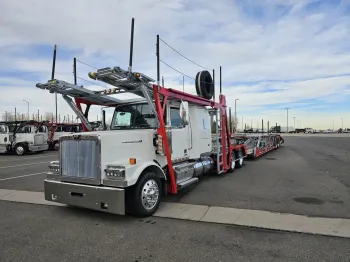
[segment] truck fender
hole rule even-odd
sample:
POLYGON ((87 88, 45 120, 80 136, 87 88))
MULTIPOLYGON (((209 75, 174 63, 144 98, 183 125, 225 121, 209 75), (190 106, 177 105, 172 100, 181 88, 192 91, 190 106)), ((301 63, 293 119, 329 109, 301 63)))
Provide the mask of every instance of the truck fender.
POLYGON ((137 168, 133 171, 133 174, 131 178, 128 182, 128 186, 131 186, 137 183, 137 182, 143 173, 147 171, 152 172, 153 172, 162 180, 167 180, 166 176, 164 172, 161 167, 154 162, 152 161, 147 161, 136 167, 137 168))

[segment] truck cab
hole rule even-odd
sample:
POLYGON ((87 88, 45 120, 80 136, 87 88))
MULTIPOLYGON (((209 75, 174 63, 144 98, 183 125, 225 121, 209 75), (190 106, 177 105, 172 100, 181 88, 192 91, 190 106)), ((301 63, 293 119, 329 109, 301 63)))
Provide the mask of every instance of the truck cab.
POLYGON ((29 152, 41 152, 47 150, 48 148, 47 142, 48 138, 48 128, 43 124, 39 124, 36 122, 17 121, 13 122, 6 122, 0 123, 2 132, 0 132, 0 139, 2 140, 0 148, 1 152, 12 153, 19 155, 23 155, 29 152))
POLYGON ((58 151, 59 149, 59 138, 63 136, 75 133, 78 133, 82 131, 82 130, 79 124, 69 123, 51 123, 49 126, 49 138, 48 140, 49 148, 58 151))
POLYGON ((0 124, 0 153, 5 153, 7 152, 7 148, 11 143, 10 138, 9 127, 4 124, 0 124))

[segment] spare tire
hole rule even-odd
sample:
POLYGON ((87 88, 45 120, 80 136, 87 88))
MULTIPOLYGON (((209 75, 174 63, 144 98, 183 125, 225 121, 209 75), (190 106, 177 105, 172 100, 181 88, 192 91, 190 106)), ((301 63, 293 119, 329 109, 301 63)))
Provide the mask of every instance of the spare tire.
POLYGON ((207 99, 212 99, 212 98, 214 94, 214 87, 213 80, 210 73, 209 72, 205 70, 206 71, 201 71, 197 73, 195 81, 197 95, 207 99))

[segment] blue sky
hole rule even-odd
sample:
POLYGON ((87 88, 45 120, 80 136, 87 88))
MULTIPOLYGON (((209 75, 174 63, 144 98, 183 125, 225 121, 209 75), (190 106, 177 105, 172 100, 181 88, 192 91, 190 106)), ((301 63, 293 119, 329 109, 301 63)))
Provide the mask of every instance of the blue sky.
MULTIPOLYGON (((128 62, 129 32, 131 17, 135 17, 134 69, 156 78, 155 42, 157 34, 173 47, 199 64, 214 70, 218 81, 219 65, 223 68, 223 90, 229 106, 234 107, 234 99, 238 98, 237 105, 237 115, 245 123, 267 121, 286 125, 286 107, 290 107, 289 114, 289 124, 295 116, 299 124, 322 128, 331 128, 334 120, 336 128, 344 117, 344 126, 350 127, 350 0, 258 0, 228 0, 206 1, 163 0, 125 1, 104 0, 105 5, 95 5, 93 1, 87 0, 48 2, 37 0, 2 1, 0 12, 0 31, 2 38, 0 45, 0 113, 14 111, 14 107, 20 112, 26 113, 26 104, 23 99, 30 101, 30 112, 54 112, 54 96, 35 87, 36 83, 48 80, 51 75, 52 52, 54 44, 58 44, 56 78, 73 82, 72 67, 74 57, 96 67, 120 66, 126 69, 128 62)), ((165 45, 160 44, 161 58, 170 65, 193 78, 201 68, 183 59, 165 45)), ((164 78, 166 86, 182 90, 182 75, 161 64, 161 74, 164 78)), ((78 62, 78 76, 88 80, 87 73, 94 69, 78 62)), ((73 114, 63 100, 59 98, 59 111, 62 115, 73 114)), ((185 77, 185 91, 195 93, 193 79, 185 77)), ((79 79, 78 83, 92 89, 102 88, 79 79)), ((92 119, 96 118, 99 113, 97 109, 92 111, 92 119)), ((217 80, 217 94, 219 84, 217 80)))

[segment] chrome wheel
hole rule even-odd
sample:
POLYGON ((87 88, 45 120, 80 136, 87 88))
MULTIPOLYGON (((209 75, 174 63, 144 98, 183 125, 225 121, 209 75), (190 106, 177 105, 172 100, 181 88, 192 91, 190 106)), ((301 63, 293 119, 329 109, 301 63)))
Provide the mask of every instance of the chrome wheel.
POLYGON ((231 166, 231 170, 234 170, 236 165, 236 160, 234 156, 232 157, 231 166))
POLYGON ((58 151, 59 149, 59 144, 57 141, 54 145, 54 150, 58 151))
POLYGON ((242 166, 243 164, 243 158, 244 157, 240 156, 239 161, 239 165, 242 166))
POLYGON ((25 150, 23 146, 17 146, 16 149, 16 154, 19 155, 23 155, 25 150))
POLYGON ((157 183, 154 179, 149 179, 151 180, 147 180, 142 189, 141 197, 141 201, 144 208, 148 210, 149 210, 153 209, 156 205, 159 199, 159 187, 157 183))

